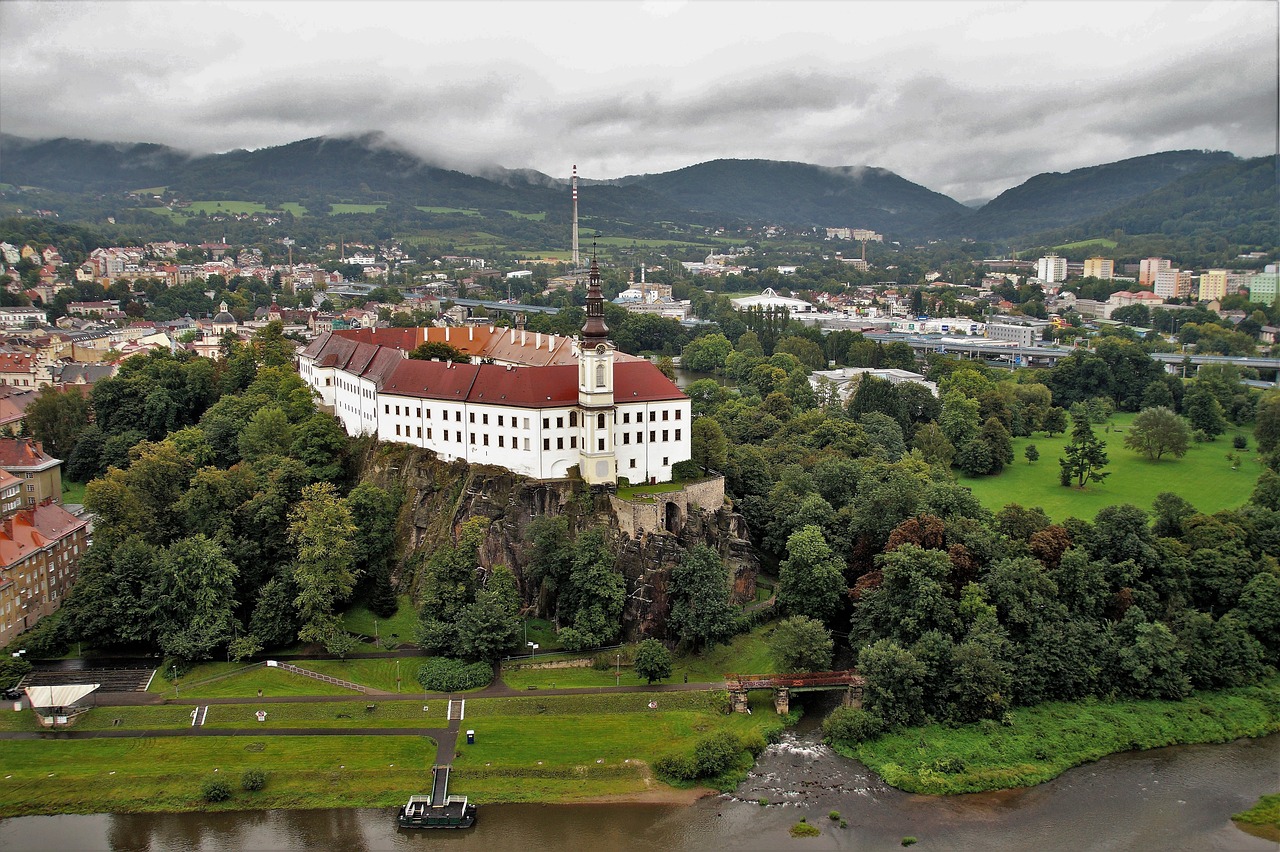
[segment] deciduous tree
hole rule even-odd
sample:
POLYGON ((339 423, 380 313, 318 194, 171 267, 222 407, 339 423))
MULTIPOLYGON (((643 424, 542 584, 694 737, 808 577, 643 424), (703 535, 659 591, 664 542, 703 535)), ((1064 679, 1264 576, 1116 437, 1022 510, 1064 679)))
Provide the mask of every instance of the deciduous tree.
POLYGON ((1191 437, 1191 429, 1185 420, 1166 407, 1161 406, 1142 410, 1134 419, 1124 439, 1125 446, 1144 454, 1152 461, 1157 461, 1166 453, 1181 458, 1188 450, 1191 437))

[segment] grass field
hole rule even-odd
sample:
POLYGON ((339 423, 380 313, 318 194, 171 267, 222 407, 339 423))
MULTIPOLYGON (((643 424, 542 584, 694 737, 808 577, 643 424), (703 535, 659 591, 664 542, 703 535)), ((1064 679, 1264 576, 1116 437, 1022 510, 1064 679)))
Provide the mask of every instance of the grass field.
POLYGON ((1008 726, 989 721, 953 726, 938 724, 883 735, 852 750, 840 745, 836 750, 859 759, 891 785, 910 792, 934 795, 974 792, 1032 786, 1056 777, 1066 770, 1113 753, 1191 743, 1221 743, 1240 738, 1262 736, 1280 731, 1280 678, 1273 677, 1259 686, 1198 693, 1182 701, 1055 702, 1011 711, 1008 726))
POLYGON ((416 206, 416 209, 423 212, 437 214, 449 214, 454 213, 477 217, 480 216, 479 210, 460 208, 429 206, 416 206))
POLYGON ((72 481, 67 479, 62 479, 62 502, 65 504, 83 504, 85 491, 85 484, 72 481))
MULTIPOLYGON (((429 767, 437 756, 434 742, 424 736, 249 737, 29 741, 8 741, 0 752, 0 817, 42 813, 60 813, 394 806, 410 793, 426 793, 430 785, 429 767), (209 806, 199 796, 202 783, 215 776, 228 780, 234 792, 230 802, 209 806), (240 775, 250 767, 267 772, 265 790, 251 794, 239 789, 240 775)), ((752 697, 753 715, 725 714, 723 693, 685 692, 669 694, 584 695, 467 700, 464 727, 478 733, 475 745, 459 744, 452 787, 479 802, 568 801, 653 789, 648 764, 665 753, 690 749, 695 740, 714 730, 777 732, 784 722, 773 712, 767 692, 752 697)), ((276 727, 438 727, 444 725, 446 701, 431 701, 426 713, 421 700, 378 703, 369 711, 365 701, 312 704, 267 704, 267 724, 276 727)), ((76 723, 81 730, 188 727, 190 706, 96 708, 76 723)), ((252 728, 254 705, 211 705, 205 728, 252 728)))
POLYGON ((358 659, 342 661, 338 660, 316 660, 298 661, 297 665, 308 670, 376 689, 392 692, 399 690, 410 693, 422 691, 415 678, 418 670, 427 657, 409 657, 405 658, 358 659), (402 681, 397 685, 397 671, 402 681))
POLYGON ((534 213, 530 213, 513 210, 505 210, 503 211, 514 217, 527 220, 536 221, 544 221, 546 217, 546 211, 534 213))
POLYGON ((72 813, 305 808, 398 805, 410 793, 430 789, 430 768, 436 757, 436 743, 425 737, 336 737, 196 738, 7 742, 0 752, 0 817, 47 813, 72 813), (234 794, 230 800, 213 806, 203 801, 201 786, 214 777, 228 781, 234 794), (246 769, 259 769, 267 773, 267 785, 262 791, 247 793, 240 788, 240 777, 246 769))
POLYGON ((1102 507, 1126 502, 1149 510, 1156 495, 1165 491, 1177 493, 1205 514, 1241 505, 1250 497, 1261 469, 1249 430, 1233 426, 1215 441, 1193 445, 1182 459, 1166 457, 1156 463, 1123 445, 1123 437, 1135 414, 1116 414, 1107 425, 1094 425, 1095 434, 1107 443, 1109 476, 1101 483, 1090 483, 1084 490, 1060 486, 1058 460, 1070 435, 1060 435, 1050 438, 1042 434, 1013 440, 1014 462, 997 476, 970 477, 957 473, 958 481, 970 488, 983 504, 994 511, 1009 503, 1041 508, 1053 519, 1060 522, 1072 516, 1090 521, 1102 507), (1250 449, 1241 453, 1232 449, 1232 437, 1238 433, 1249 437, 1250 449), (1029 465, 1022 454, 1028 444, 1036 445, 1041 459, 1029 465), (1237 471, 1225 457, 1229 451, 1245 457, 1237 471))
MULTIPOLYGON (((184 698, 253 697, 261 690, 264 696, 308 695, 351 695, 353 691, 332 684, 260 665, 248 666, 242 663, 218 663, 202 663, 178 679, 177 696, 184 698)), ((147 690, 152 693, 174 697, 174 682, 157 673, 147 690)))
MULTIPOLYGON (((687 675, 689 683, 723 683, 726 673, 770 673, 776 670, 769 655, 768 638, 774 626, 771 622, 697 656, 681 656, 674 659, 672 676, 660 682, 681 683, 687 675)), ((521 664, 518 658, 503 668, 502 677, 504 682, 516 689, 543 688, 582 688, 615 686, 615 665, 605 670, 596 670, 590 667, 580 668, 537 669, 519 668, 521 664)), ((625 662, 620 668, 619 684, 625 686, 646 685, 648 680, 637 676, 625 662)), ((552 659, 588 658, 593 655, 566 653, 552 659)), ((601 652, 610 657, 618 652, 601 652)))
POLYGON ((371 642, 377 635, 383 647, 394 647, 399 644, 412 642, 417 630, 418 615, 409 596, 403 595, 398 598, 398 610, 392 617, 385 619, 378 618, 364 606, 354 607, 343 615, 343 626, 345 630, 362 637, 371 642))
POLYGON ((386 204, 335 203, 330 205, 330 215, 334 215, 358 213, 373 213, 385 208, 386 204))
POLYGON ((1095 238, 1054 247, 1058 250, 1067 250, 1083 248, 1095 247, 1114 249, 1117 245, 1116 241, 1104 238, 1095 238))

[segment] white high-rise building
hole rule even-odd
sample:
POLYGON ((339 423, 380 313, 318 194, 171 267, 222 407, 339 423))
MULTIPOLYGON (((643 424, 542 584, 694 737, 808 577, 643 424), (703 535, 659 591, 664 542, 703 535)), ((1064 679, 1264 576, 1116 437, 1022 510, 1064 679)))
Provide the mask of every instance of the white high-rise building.
POLYGON ((1037 277, 1045 282, 1052 283, 1066 280, 1066 259, 1055 255, 1051 254, 1039 259, 1037 263, 1037 277))

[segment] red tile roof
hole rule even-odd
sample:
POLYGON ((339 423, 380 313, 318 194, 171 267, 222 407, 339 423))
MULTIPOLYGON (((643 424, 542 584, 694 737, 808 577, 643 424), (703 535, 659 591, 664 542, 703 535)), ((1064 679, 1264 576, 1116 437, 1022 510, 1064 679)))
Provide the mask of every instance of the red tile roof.
MULTIPOLYGON (((416 398, 530 408, 563 407, 574 405, 578 400, 578 370, 573 364, 544 367, 510 367, 499 365, 474 365, 406 359, 398 364, 387 377, 381 389, 385 393, 416 398)), ((619 404, 684 399, 685 395, 654 365, 645 360, 615 364, 615 402, 619 404)))
POLYGON ((18 563, 40 549, 47 546, 85 526, 88 521, 76 517, 57 504, 44 502, 34 507, 17 511, 0 526, 0 567, 8 568, 18 563))
POLYGON ((16 467, 20 468, 41 466, 57 460, 42 450, 33 439, 25 438, 2 438, 0 442, 0 467, 7 468, 16 467))

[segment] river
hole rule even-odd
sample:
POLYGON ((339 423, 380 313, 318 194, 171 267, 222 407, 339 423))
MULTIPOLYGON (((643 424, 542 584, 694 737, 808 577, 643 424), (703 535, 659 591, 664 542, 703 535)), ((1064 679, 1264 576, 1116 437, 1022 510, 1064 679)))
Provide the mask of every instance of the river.
POLYGON ((1261 794, 1280 791, 1280 735, 1219 745, 1182 746, 1111 756, 1032 789, 949 797, 914 796, 889 788, 858 762, 837 756, 820 743, 815 714, 763 754, 750 776, 733 794, 707 798, 690 807, 627 804, 482 806, 476 828, 462 832, 397 830, 392 809, 239 812, 212 814, 71 815, 0 819, 0 849, 15 852, 30 850, 116 850, 131 852, 253 850, 495 850, 593 850, 883 850, 900 849, 903 836, 918 837, 920 850, 958 852, 1047 852, 1183 850, 1277 851, 1276 843, 1249 835, 1232 825, 1229 816, 1252 805, 1261 794), (819 838, 792 839, 788 829, 802 817, 822 830, 819 838), (837 809, 849 825, 843 829, 827 815, 837 809))

